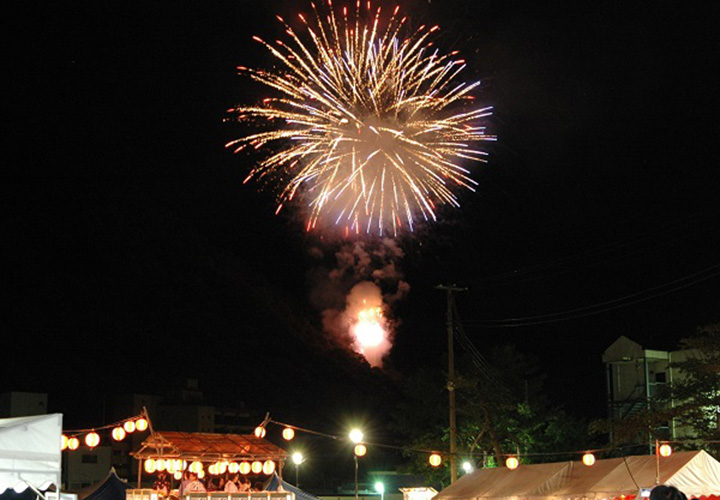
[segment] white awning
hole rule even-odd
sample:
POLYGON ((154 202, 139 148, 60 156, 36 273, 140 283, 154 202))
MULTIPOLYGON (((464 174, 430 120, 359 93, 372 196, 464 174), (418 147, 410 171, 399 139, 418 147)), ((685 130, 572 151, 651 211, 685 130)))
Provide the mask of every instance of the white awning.
POLYGON ((0 419, 0 494, 11 487, 18 492, 25 490, 29 485, 39 490, 45 490, 52 484, 59 486, 61 479, 61 457, 60 442, 62 431, 62 414, 57 414, 0 419))

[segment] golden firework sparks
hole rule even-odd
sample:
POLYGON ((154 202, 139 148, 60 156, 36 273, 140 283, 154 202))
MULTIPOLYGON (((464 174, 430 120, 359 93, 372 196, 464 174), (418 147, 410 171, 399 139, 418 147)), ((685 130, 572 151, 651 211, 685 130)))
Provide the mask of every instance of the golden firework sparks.
POLYGON ((279 16, 291 41, 270 43, 253 36, 279 61, 278 69, 267 71, 238 67, 241 72, 272 89, 278 96, 263 100, 260 105, 234 107, 239 120, 266 123, 266 129, 227 143, 238 152, 248 146, 268 152, 244 180, 269 176, 280 185, 277 211, 296 197, 310 209, 306 229, 332 225, 354 233, 396 234, 404 227, 412 231, 418 220, 436 220, 439 205, 459 206, 455 191, 457 187, 473 190, 476 185, 463 163, 484 161, 486 153, 476 145, 495 138, 486 133, 482 120, 491 114, 491 107, 472 108, 473 92, 481 82, 467 83, 456 78, 466 65, 454 52, 444 55, 432 46, 431 37, 439 28, 423 26, 406 36, 406 18, 398 16, 399 6, 384 20, 381 9, 357 1, 353 15, 346 7, 336 13, 330 1, 322 13, 313 3, 314 23, 299 14, 303 36, 296 32, 279 16))

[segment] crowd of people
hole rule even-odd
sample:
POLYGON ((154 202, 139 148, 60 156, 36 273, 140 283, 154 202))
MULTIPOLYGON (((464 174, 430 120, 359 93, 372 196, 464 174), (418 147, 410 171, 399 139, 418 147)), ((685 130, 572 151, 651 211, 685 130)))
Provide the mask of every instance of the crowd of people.
MULTIPOLYGON (((199 479, 197 473, 187 470, 184 474, 177 491, 177 497, 181 498, 188 493, 201 492, 213 492, 218 491, 232 493, 236 492, 263 491, 263 484, 259 482, 252 484, 246 476, 235 473, 226 478, 221 476, 217 478, 210 477, 205 480, 199 479)), ((160 471, 158 475, 153 487, 157 491, 164 497, 175 497, 169 475, 164 471, 160 471)))

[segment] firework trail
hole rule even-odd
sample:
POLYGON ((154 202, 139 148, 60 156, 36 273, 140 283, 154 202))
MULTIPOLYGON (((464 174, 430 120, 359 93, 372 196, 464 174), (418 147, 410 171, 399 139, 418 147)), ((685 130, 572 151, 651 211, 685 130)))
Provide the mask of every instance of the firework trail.
POLYGON ((261 105, 231 108, 240 121, 263 124, 264 129, 228 143, 236 152, 251 147, 266 154, 245 180, 266 178, 279 185, 278 209, 296 198, 309 209, 307 229, 332 226, 347 234, 397 235, 403 228, 412 231, 419 221, 436 220, 439 205, 458 206, 456 188, 474 189, 475 183, 462 163, 483 161, 485 154, 476 143, 495 139, 484 130, 483 121, 492 108, 473 108, 471 93, 480 83, 466 83, 456 78, 466 65, 454 52, 444 55, 432 46, 431 36, 439 27, 422 27, 406 36, 406 18, 398 16, 399 6, 387 17, 368 3, 358 1, 349 14, 347 6, 336 12, 330 1, 322 10, 311 4, 314 15, 310 21, 301 13, 302 35, 297 33, 279 16, 291 40, 270 43, 254 36, 274 57, 278 67, 271 71, 237 68, 274 91, 277 96, 263 100, 261 105))

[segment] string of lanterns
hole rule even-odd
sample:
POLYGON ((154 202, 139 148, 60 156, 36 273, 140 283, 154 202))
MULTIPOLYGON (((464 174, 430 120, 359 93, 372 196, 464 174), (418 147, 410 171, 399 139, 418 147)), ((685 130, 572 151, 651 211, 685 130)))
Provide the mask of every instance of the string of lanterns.
POLYGON ((80 446, 80 439, 84 434, 83 441, 86 446, 91 449, 96 447, 100 444, 101 440, 100 436, 97 431, 112 429, 110 435, 114 441, 123 441, 127 435, 137 431, 142 432, 148 430, 150 424, 146 414, 144 412, 142 415, 136 416, 111 424, 90 429, 71 431, 64 431, 61 436, 60 447, 62 451, 68 450, 72 451, 77 450, 80 446))
MULTIPOLYGON (((61 435, 60 450, 77 450, 80 445, 79 436, 85 435, 83 441, 88 448, 92 449, 98 446, 101 440, 97 431, 112 429, 110 434, 113 440, 118 442, 124 440, 127 435, 137 431, 142 432, 148 430, 150 423, 145 411, 143 414, 101 427, 76 431, 66 431, 61 435)), ((208 466, 207 472, 212 475, 220 475, 226 472, 245 474, 249 473, 270 475, 276 470, 276 463, 271 460, 262 461, 256 460, 239 462, 219 461, 208 466)), ((179 480, 186 469, 196 473, 202 478, 206 474, 203 462, 195 461, 189 464, 183 459, 145 459, 144 470, 148 473, 166 471, 179 480)), ((406 451, 429 454, 428 461, 430 466, 436 468, 442 465, 443 459, 440 452, 415 449, 406 449, 396 446, 364 442, 362 432, 354 430, 349 439, 355 443, 354 454, 358 457, 366 456, 368 444, 390 448, 402 449, 406 451)), ((264 438, 267 433, 266 427, 271 423, 284 427, 281 434, 286 441, 292 441, 296 435, 296 430, 340 440, 340 437, 274 421, 268 415, 262 423, 254 429, 253 434, 258 438, 264 438)), ((517 469, 520 464, 520 453, 506 455, 505 466, 511 470, 517 469)), ((656 453, 659 457, 669 457, 672 453, 672 447, 666 442, 657 442, 656 453)), ((587 467, 593 466, 597 460, 593 451, 585 451, 580 461, 587 467)), ((578 452, 558 452, 551 455, 565 455, 578 452)), ((523 455, 529 456, 534 454, 527 453, 523 455)))
POLYGON ((268 460, 262 461, 258 460, 237 462, 233 461, 218 461, 206 467, 201 461, 194 461, 188 464, 187 460, 177 459, 155 459, 149 458, 144 461, 143 467, 146 473, 150 474, 162 471, 172 474, 175 479, 180 480, 185 470, 198 474, 199 479, 205 477, 206 473, 212 475, 222 475, 228 472, 232 474, 239 473, 245 475, 252 473, 270 475, 274 473, 276 469, 276 463, 272 460, 268 460))
MULTIPOLYGON (((433 451, 414 449, 407 449, 396 446, 373 443, 366 443, 362 442, 362 432, 359 439, 354 438, 351 433, 350 439, 355 443, 354 452, 356 456, 361 457, 366 455, 367 451, 367 444, 372 444, 389 448, 401 449, 405 451, 429 454, 428 459, 429 465, 436 468, 443 464, 443 458, 441 453, 433 451)), ((275 424, 283 427, 282 436, 285 440, 290 441, 295 437, 297 430, 328 437, 334 439, 341 439, 337 436, 323 433, 306 429, 272 420, 268 415, 262 423, 254 429, 254 435, 259 438, 264 438, 266 435, 266 428, 268 424, 275 424)), ((544 453, 541 455, 565 455, 582 453, 581 461, 585 466, 590 467, 594 465, 596 461, 595 455, 592 451, 576 452, 566 452, 544 453)), ((513 454, 505 455, 505 465, 508 469, 513 470, 517 469, 520 464, 520 452, 513 454)), ((673 451, 671 445, 666 442, 658 442, 656 452, 659 457, 667 457, 671 455, 673 451)), ((598 452, 610 451, 610 449, 599 449, 593 451, 598 452)), ((526 453, 522 455, 528 456, 535 455, 531 453, 526 453)))

